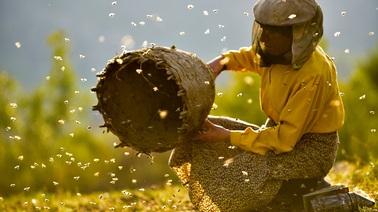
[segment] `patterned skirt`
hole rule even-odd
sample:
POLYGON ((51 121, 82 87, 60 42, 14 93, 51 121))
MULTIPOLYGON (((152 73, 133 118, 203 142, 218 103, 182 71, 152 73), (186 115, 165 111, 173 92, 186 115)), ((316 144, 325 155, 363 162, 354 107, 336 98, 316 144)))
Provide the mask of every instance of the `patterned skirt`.
MULTIPOLYGON (((324 178, 332 167, 334 163, 338 146, 338 136, 336 131, 332 133, 312 134, 304 134, 291 152, 276 154, 269 150, 265 156, 242 150, 227 143, 221 142, 206 142, 190 141, 184 142, 173 150, 169 161, 169 165, 189 192, 189 196, 195 208, 200 211, 263 211, 271 209, 277 211, 277 205, 285 205, 279 200, 288 201, 287 205, 294 199, 287 196, 286 192, 279 191, 287 181, 299 179, 314 179, 319 180, 324 178)), ((229 129, 242 130, 249 126, 255 128, 259 127, 248 123, 227 118, 215 117, 209 117, 210 121, 229 129)), ((297 189, 305 189, 306 185, 300 184, 297 189)), ((293 192, 293 197, 299 196, 293 192)))

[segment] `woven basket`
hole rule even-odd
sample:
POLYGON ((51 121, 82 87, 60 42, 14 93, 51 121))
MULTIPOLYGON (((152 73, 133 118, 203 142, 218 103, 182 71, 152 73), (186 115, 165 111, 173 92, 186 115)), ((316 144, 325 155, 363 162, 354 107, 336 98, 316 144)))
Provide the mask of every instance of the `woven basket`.
POLYGON ((215 96, 214 79, 209 67, 200 59, 194 55, 177 49, 173 47, 169 48, 153 46, 155 47, 127 52, 113 58, 102 72, 97 74, 98 80, 97 86, 91 89, 97 93, 98 104, 92 108, 102 114, 105 124, 99 127, 105 127, 120 139, 119 147, 128 146, 142 153, 157 152, 162 152, 173 149, 181 142, 187 140, 201 128, 204 120, 210 112, 215 96))

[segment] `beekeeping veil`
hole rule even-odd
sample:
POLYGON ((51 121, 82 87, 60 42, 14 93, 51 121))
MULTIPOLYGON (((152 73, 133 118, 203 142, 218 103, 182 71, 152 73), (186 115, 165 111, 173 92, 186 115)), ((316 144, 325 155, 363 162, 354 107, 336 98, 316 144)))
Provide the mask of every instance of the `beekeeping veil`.
POLYGON ((291 50, 291 63, 295 69, 299 69, 308 58, 310 57, 316 46, 319 42, 323 34, 323 16, 321 8, 315 0, 258 0, 253 8, 255 19, 252 32, 252 44, 255 48, 257 54, 259 54, 259 42, 262 31, 261 24, 275 26, 292 26, 293 40, 291 50))

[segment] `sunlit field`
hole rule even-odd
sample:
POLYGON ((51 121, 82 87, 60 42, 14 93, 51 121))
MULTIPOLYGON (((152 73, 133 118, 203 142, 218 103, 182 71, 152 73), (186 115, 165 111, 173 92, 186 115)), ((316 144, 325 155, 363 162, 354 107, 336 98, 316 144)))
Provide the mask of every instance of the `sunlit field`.
POLYGON ((179 186, 164 186, 162 187, 152 187, 135 190, 126 190, 109 192, 85 194, 75 193, 59 193, 55 194, 43 193, 37 193, 33 195, 19 195, 8 198, 1 198, 0 207, 1 211, 195 211, 187 197, 187 192, 179 186))
MULTIPOLYGON (((186 190, 181 186, 176 184, 172 185, 170 180, 167 183, 144 188, 125 190, 102 192, 94 192, 89 194, 85 194, 70 192, 56 192, 52 193, 36 192, 30 193, 24 192, 20 194, 7 197, 0 197, 0 210, 3 211, 195 211, 189 200, 186 190)), ((329 182, 349 185, 349 190, 365 196, 370 193, 370 198, 378 199, 378 182, 376 176, 377 172, 373 165, 359 168, 357 164, 343 163, 339 163, 331 172, 328 177, 329 182)), ((372 208, 361 208, 360 211, 378 211, 378 206, 372 208)))
MULTIPOLYGON (((168 165, 170 152, 143 154, 131 148, 114 148, 121 141, 105 127, 102 115, 91 107, 98 103, 96 93, 90 90, 99 82, 96 74, 102 71, 110 59, 125 52, 156 46, 168 46, 192 53, 205 61, 209 60, 228 50, 250 45, 253 1, 245 0, 222 2, 193 0, 192 2, 167 0, 117 1, 84 0, 72 1, 13 0, 0 2, 0 211, 195 211, 189 199, 188 193, 168 165)), ((335 62, 339 75, 339 85, 345 108, 346 117, 344 126, 339 132, 340 141, 337 159, 326 179, 332 184, 343 184, 351 191, 378 201, 378 38, 378 0, 365 0, 356 7, 353 0, 345 0, 342 5, 335 1, 318 0, 324 7, 325 34, 320 44, 335 62)), ((227 116, 262 125, 267 117, 260 111, 259 94, 260 78, 253 73, 223 73, 216 81, 216 93, 211 115, 227 116)), ((373 208, 361 208, 360 211, 378 211, 377 205, 373 208)))

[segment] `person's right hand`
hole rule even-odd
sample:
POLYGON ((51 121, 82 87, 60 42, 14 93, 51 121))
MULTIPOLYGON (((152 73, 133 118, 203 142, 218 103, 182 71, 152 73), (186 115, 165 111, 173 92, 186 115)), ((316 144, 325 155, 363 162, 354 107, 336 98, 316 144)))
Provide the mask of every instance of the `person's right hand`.
POLYGON ((191 139, 197 141, 197 140, 201 141, 210 142, 229 142, 230 140, 230 130, 227 129, 221 126, 217 125, 214 124, 207 119, 205 119, 204 124, 207 129, 207 131, 199 131, 196 136, 195 136, 191 139))

